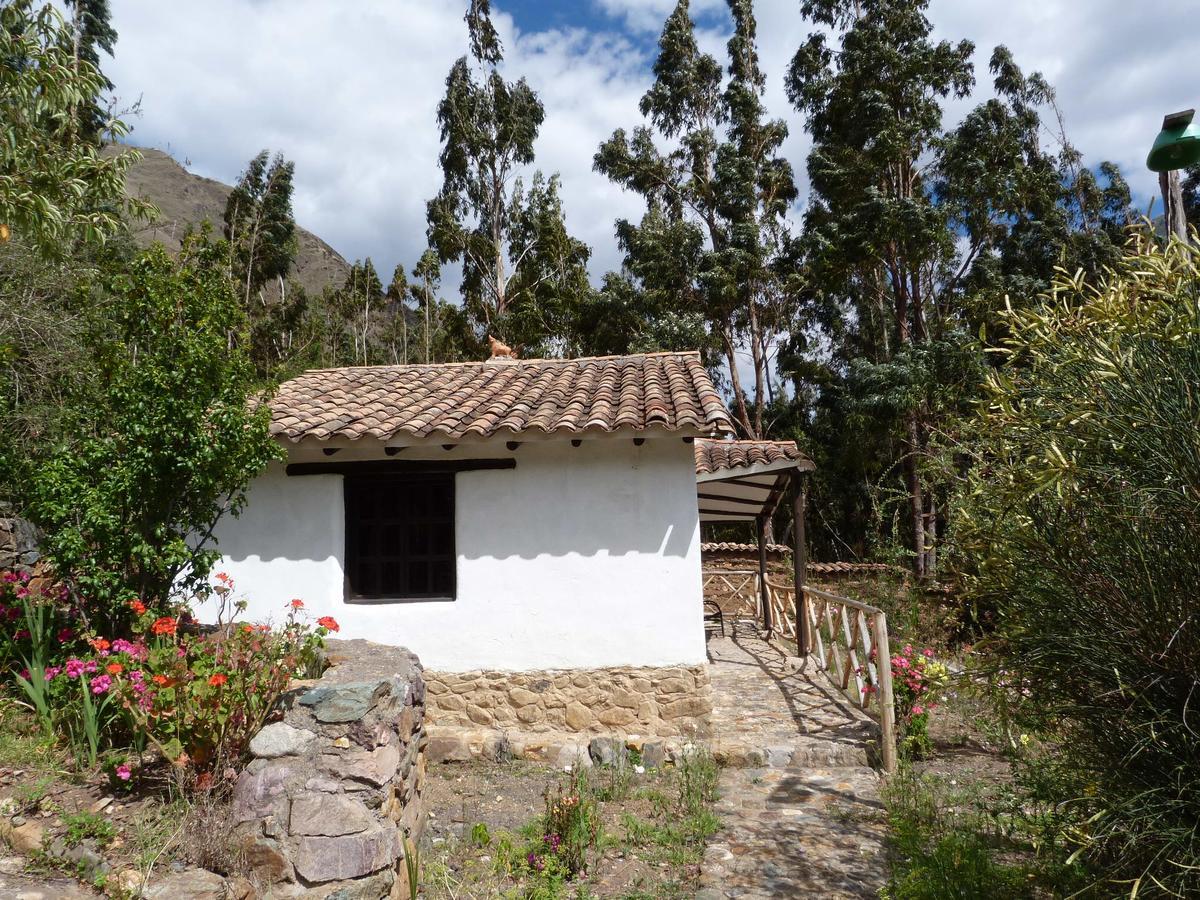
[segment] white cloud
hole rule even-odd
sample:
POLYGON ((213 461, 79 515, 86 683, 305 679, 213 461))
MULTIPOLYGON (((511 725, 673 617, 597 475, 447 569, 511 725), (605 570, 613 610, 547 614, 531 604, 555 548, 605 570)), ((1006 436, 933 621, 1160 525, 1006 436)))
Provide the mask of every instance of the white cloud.
MULTIPOLYGON (((351 4, 306 0, 214 0, 188 5, 151 0, 113 0, 113 22, 120 35, 116 57, 105 66, 125 100, 143 96, 143 112, 132 139, 169 150, 199 173, 231 182, 250 157, 263 147, 281 150, 297 163, 296 217, 349 258, 372 256, 385 279, 396 262, 412 265, 424 245, 424 203, 438 188, 436 111, 447 70, 467 46, 461 6, 416 0, 358 0, 351 4)), ((1007 43, 1024 69, 1040 69, 1056 84, 1071 138, 1090 162, 1117 160, 1142 198, 1152 195, 1156 182, 1144 169, 1144 156, 1165 112, 1194 105, 1200 92, 1197 57, 1191 50, 1191 0, 1159 0, 1132 5, 1122 0, 933 0, 931 16, 944 38, 975 40, 980 89, 991 84, 985 64, 994 44, 1007 43)), ((591 0, 614 29, 606 34, 570 28, 517 32, 502 0, 495 0, 510 76, 525 75, 544 100, 547 117, 537 144, 539 168, 561 172, 570 228, 595 248, 592 271, 596 277, 619 261, 612 235, 614 218, 638 215, 639 203, 591 170, 596 146, 615 129, 638 123, 637 101, 649 82, 652 45, 672 0, 591 0)), ((790 56, 811 28, 799 16, 799 0, 758 3, 760 46, 771 112, 788 120, 792 133, 785 150, 802 177, 808 141, 784 94, 783 78, 790 56)), ((713 30, 721 0, 697 0, 692 7, 705 15, 704 45, 723 55, 723 35, 713 30)))

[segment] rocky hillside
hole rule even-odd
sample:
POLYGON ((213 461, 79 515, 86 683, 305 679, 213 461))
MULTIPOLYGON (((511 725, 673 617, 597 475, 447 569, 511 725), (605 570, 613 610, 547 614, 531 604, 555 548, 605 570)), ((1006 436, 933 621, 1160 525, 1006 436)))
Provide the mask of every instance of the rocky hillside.
MULTIPOLYGON (((132 196, 151 201, 159 210, 159 217, 154 223, 138 225, 134 230, 137 241, 144 246, 158 240, 171 252, 177 251, 188 225, 198 225, 207 219, 218 233, 221 229, 226 201, 232 186, 190 173, 171 157, 160 150, 140 148, 143 158, 130 170, 126 185, 127 192, 132 196)), ((349 265, 333 248, 312 233, 297 227, 299 247, 291 278, 311 293, 319 293, 327 285, 340 285, 349 270, 349 265)))

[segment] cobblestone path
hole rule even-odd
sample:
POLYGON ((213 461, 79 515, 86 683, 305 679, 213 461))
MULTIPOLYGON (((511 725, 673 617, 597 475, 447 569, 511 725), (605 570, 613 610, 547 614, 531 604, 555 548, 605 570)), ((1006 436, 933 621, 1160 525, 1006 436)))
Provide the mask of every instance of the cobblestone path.
POLYGON ((716 811, 724 825, 706 849, 699 900, 787 898, 792 897, 851 898, 877 897, 887 878, 884 837, 886 828, 876 772, 867 766, 869 745, 878 733, 876 723, 849 703, 820 672, 789 672, 783 652, 752 635, 739 633, 735 636, 709 640, 710 675, 714 697, 714 753, 723 765, 716 811))
POLYGON ((739 633, 736 637, 714 637, 708 641, 709 667, 714 706, 713 721, 714 753, 723 765, 736 767, 837 766, 865 766, 868 762, 867 746, 877 733, 877 725, 847 700, 820 671, 788 673, 784 653, 753 635, 739 633))
POLYGON ((716 810, 725 825, 707 847, 697 900, 765 900, 769 898, 876 898, 887 880, 884 815, 878 795, 878 775, 868 767, 831 769, 809 768, 724 769, 720 784, 721 797, 716 810))

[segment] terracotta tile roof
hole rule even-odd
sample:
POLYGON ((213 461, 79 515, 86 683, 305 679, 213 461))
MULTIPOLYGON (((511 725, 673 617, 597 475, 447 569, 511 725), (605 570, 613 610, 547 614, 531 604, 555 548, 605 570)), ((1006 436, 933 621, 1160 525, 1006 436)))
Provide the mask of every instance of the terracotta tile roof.
MULTIPOLYGON (((702 542, 701 547, 702 554, 714 554, 718 553, 742 555, 757 557, 758 548, 756 543, 727 542, 702 542)), ((768 554, 777 555, 788 554, 792 553, 792 548, 786 545, 771 543, 766 546, 768 554)))
POLYGON ((696 470, 698 475, 710 474, 725 469, 734 469, 786 461, 797 461, 801 469, 812 469, 812 463, 799 449, 794 441, 747 441, 705 440, 695 441, 696 470))
POLYGON ((370 437, 386 441, 396 435, 452 439, 536 431, 555 433, 609 432, 621 428, 709 433, 733 431, 726 408, 695 351, 561 360, 518 360, 432 365, 354 367, 309 371, 282 384, 270 403, 272 414, 271 433, 290 440, 370 437))

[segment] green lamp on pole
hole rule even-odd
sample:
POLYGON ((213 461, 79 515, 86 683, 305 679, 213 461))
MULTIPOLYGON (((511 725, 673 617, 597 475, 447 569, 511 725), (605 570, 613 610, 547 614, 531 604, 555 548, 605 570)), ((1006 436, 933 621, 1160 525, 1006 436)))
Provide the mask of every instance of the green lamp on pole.
POLYGON ((1178 170, 1200 163, 1200 122, 1195 121, 1195 109, 1191 109, 1164 116, 1162 129, 1156 138, 1147 159, 1147 167, 1158 174, 1164 202, 1164 221, 1168 234, 1174 234, 1183 240, 1187 240, 1187 229, 1178 170))

